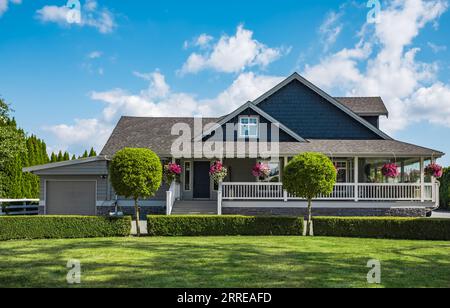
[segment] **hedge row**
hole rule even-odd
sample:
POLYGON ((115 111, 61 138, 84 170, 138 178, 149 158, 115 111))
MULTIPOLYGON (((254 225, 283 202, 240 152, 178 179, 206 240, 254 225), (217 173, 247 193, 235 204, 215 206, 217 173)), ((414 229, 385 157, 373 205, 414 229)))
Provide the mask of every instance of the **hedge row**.
POLYGON ((444 219, 405 218, 384 217, 315 217, 313 223, 314 235, 319 236, 346 237, 376 238, 393 239, 428 240, 450 240, 450 219, 444 219))
POLYGON ((147 222, 148 234, 151 236, 226 236, 247 235, 251 236, 268 235, 302 235, 303 231, 303 218, 293 217, 260 217, 238 216, 152 216, 147 216, 147 222))
POLYGON ((450 167, 444 169, 442 178, 440 179, 439 180, 441 184, 440 189, 440 208, 445 209, 449 209, 450 207, 450 167))
POLYGON ((24 216, 18 217, 10 216, 0 217, 0 241, 8 240, 27 239, 51 239, 74 238, 112 237, 129 236, 131 232, 131 217, 117 218, 77 216, 24 216))

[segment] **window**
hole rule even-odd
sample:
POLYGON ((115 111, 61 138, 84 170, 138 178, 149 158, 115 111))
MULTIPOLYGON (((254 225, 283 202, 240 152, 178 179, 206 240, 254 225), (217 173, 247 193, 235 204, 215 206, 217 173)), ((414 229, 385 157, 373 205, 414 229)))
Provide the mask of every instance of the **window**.
POLYGON ((258 138, 258 133, 259 121, 258 117, 252 116, 250 117, 240 117, 239 120, 239 137, 242 138, 258 138))
POLYGON ((348 166, 346 161, 338 161, 334 163, 337 169, 337 183, 347 183, 348 177, 348 166))
POLYGON ((191 182, 190 178, 191 172, 191 162, 185 162, 184 175, 184 181, 185 191, 190 191, 191 189, 191 182))

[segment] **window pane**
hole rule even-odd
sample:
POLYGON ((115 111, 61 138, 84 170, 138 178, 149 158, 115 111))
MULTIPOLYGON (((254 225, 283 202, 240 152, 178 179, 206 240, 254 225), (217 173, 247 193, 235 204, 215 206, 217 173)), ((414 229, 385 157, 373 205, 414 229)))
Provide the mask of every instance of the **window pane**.
POLYGON ((250 118, 249 120, 251 124, 257 124, 258 122, 259 121, 255 118, 250 118))
POLYGON ((257 126, 250 126, 249 129, 249 135, 253 137, 256 137, 257 135, 257 126))
POLYGON ((249 119, 247 118, 241 118, 241 123, 244 124, 248 124, 249 123, 249 119))
POLYGON ((185 162, 185 168, 184 173, 185 175, 184 179, 185 185, 185 190, 187 191, 191 190, 190 180, 191 166, 190 162, 185 162))

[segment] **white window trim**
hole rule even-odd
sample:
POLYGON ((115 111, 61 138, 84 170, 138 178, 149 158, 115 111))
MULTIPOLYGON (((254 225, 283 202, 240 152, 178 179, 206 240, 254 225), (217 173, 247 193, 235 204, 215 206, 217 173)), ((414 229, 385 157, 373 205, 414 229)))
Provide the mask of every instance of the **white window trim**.
POLYGON ((259 127, 260 121, 259 116, 254 115, 252 116, 240 116, 238 120, 239 129, 238 130, 238 135, 239 139, 244 139, 248 138, 251 139, 255 139, 259 138, 259 127), (247 126, 253 125, 251 126, 255 125, 257 129, 256 132, 256 136, 248 136, 243 134, 242 125, 249 125, 247 126), (243 119, 256 119, 257 124, 242 124, 241 121, 243 119))

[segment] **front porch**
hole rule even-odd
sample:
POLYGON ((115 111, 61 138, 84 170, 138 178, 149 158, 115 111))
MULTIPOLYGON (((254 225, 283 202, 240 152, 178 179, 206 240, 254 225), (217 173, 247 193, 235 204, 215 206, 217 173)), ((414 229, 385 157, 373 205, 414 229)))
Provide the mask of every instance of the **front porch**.
MULTIPOLYGON (((338 210, 350 213, 372 216, 390 215, 395 216, 399 209, 422 210, 420 215, 439 206, 439 182, 431 177, 427 177, 424 170, 427 164, 431 163, 435 159, 424 157, 396 157, 392 158, 372 157, 341 157, 332 159, 338 170, 337 182, 332 193, 328 195, 319 196, 315 201, 315 207, 331 214, 330 208, 339 215, 338 210), (387 178, 382 175, 381 169, 384 164, 394 162, 399 166, 399 176, 395 178, 387 178)), ((290 194, 283 188, 283 169, 290 160, 291 156, 286 156, 277 161, 265 161, 271 167, 270 177, 265 181, 260 181, 251 175, 251 168, 258 162, 265 162, 255 159, 222 159, 224 166, 228 168, 229 172, 223 183, 217 185, 210 179, 205 168, 196 168, 196 161, 184 160, 178 162, 184 167, 179 183, 173 183, 166 195, 166 214, 171 216, 175 202, 179 202, 178 208, 184 206, 179 201, 204 201, 206 198, 194 198, 196 187, 202 187, 203 193, 208 185, 210 193, 206 199, 215 202, 217 206, 217 214, 277 214, 302 213, 306 206, 306 201, 290 194), (279 209, 276 213, 272 209, 279 209)), ((203 166, 206 162, 213 163, 213 161, 201 160, 203 166)))

